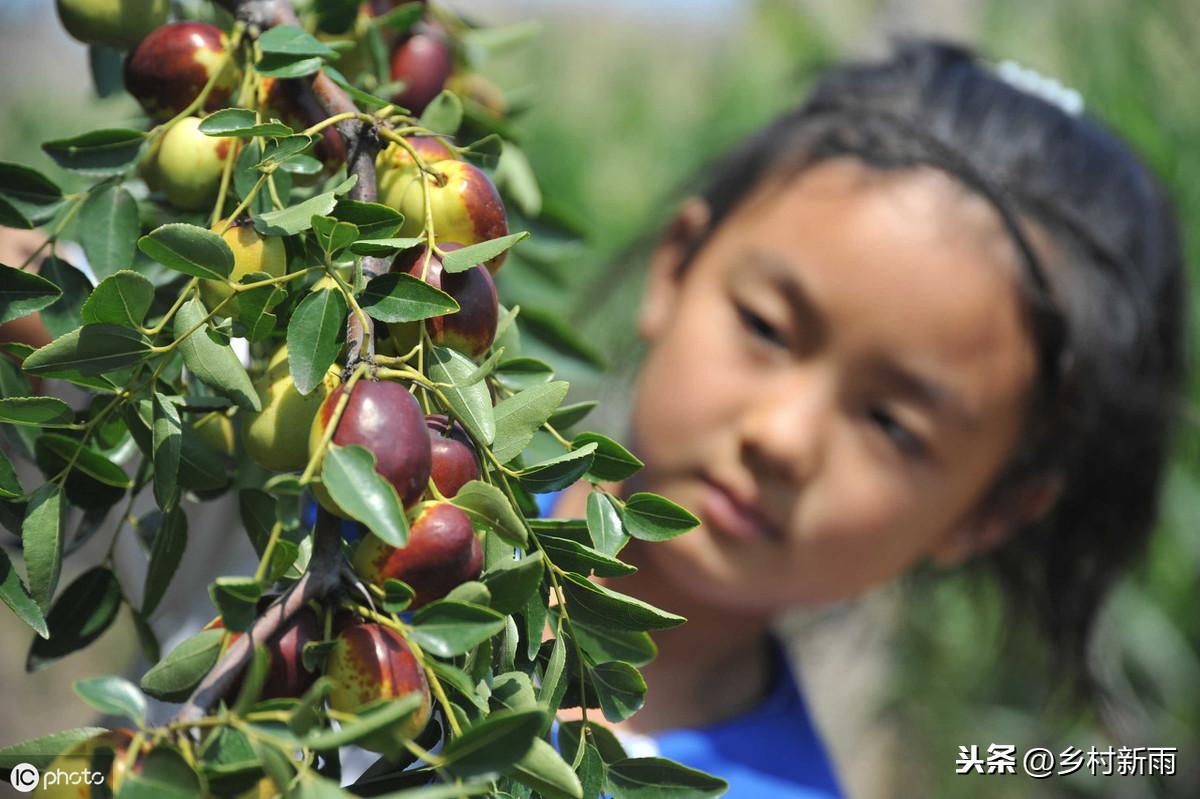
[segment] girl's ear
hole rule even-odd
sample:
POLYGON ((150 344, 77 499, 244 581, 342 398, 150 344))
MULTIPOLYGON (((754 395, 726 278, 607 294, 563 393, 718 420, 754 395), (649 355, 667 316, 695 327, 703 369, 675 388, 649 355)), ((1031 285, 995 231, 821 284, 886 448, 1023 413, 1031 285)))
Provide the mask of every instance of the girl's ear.
POLYGON ((651 257, 646 285, 638 318, 638 333, 645 342, 653 341, 673 314, 683 270, 695 243, 705 230, 710 216, 708 205, 701 198, 691 198, 685 201, 668 226, 664 235, 651 257))
POLYGON ((994 504, 971 516, 935 546, 929 557, 942 567, 954 567, 998 547, 1006 541, 1020 528, 1045 516, 1053 507, 1063 490, 1063 478, 1056 473, 1029 478, 1022 485, 1009 491, 1001 502, 994 504))

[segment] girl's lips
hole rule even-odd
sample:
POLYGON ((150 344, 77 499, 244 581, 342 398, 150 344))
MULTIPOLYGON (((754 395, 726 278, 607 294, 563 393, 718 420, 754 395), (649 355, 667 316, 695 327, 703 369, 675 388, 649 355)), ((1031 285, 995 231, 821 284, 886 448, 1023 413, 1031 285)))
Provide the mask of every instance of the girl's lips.
POLYGON ((701 515, 710 527, 735 538, 745 540, 765 540, 771 538, 768 526, 752 507, 742 502, 722 486, 716 483, 706 480, 699 508, 701 515))

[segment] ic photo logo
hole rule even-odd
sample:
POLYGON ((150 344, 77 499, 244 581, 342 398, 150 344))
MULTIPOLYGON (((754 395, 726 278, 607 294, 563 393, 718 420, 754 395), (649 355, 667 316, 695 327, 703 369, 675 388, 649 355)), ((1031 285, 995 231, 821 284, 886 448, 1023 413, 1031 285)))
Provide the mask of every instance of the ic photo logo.
POLYGON ((15 766, 10 772, 9 781, 13 788, 22 793, 31 793, 42 783, 43 790, 58 785, 75 786, 103 785, 105 778, 104 772, 87 769, 77 770, 52 769, 42 773, 30 763, 22 763, 15 766))
POLYGON ((13 788, 22 793, 27 793, 32 791, 38 786, 40 779, 40 775, 38 769, 29 763, 20 763, 11 770, 9 779, 13 788))

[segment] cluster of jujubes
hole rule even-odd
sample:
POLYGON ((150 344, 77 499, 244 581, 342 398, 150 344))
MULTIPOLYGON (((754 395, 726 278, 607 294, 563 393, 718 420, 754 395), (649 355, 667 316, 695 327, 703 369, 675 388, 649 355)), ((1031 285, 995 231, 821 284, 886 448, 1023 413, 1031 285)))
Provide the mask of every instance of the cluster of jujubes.
MULTIPOLYGON (((229 456, 240 450, 268 471, 301 473, 323 509, 337 516, 348 515, 319 477, 331 447, 363 446, 373 455, 375 470, 394 490, 408 522, 407 544, 397 548, 369 534, 349 554, 357 577, 381 592, 389 580, 400 580, 412 589, 411 608, 426 606, 481 575, 484 551, 470 515, 451 502, 465 484, 482 477, 481 459, 475 443, 460 423, 440 413, 434 391, 388 379, 376 361, 357 373, 336 362, 311 391, 299 392, 287 345, 276 350, 254 383, 261 409, 213 412, 188 425, 207 443, 229 456)), ((139 171, 151 191, 179 210, 208 211, 218 220, 246 195, 231 178, 242 145, 267 140, 225 128, 236 137, 209 136, 202 131, 202 116, 238 104, 257 110, 257 122, 277 119, 298 132, 328 118, 310 90, 311 81, 241 73, 252 61, 250 42, 260 31, 226 33, 208 22, 167 22, 169 0, 57 0, 66 30, 82 41, 125 49, 124 85, 155 123, 139 171)), ((389 270, 419 279, 453 299, 459 308, 451 314, 393 325, 378 349, 403 355, 417 345, 447 347, 475 360, 486 356, 496 336, 500 308, 493 276, 505 260, 504 252, 476 263, 447 262, 450 253, 508 235, 507 213, 494 183, 448 139, 420 129, 412 116, 399 115, 408 138, 394 134, 376 160, 378 200, 399 212, 393 237, 420 239, 422 245, 396 254, 389 270)), ((422 655, 392 626, 360 609, 368 621, 336 609, 337 602, 327 597, 290 616, 264 645, 270 658, 258 699, 303 696, 322 670, 305 668, 305 646, 332 638, 322 668, 334 684, 328 699, 331 709, 350 714, 375 701, 418 695, 418 707, 402 725, 359 742, 368 748, 394 752, 398 740, 418 735, 430 718, 432 706, 422 655)), ((212 225, 234 255, 227 279, 197 272, 199 297, 213 319, 242 318, 237 284, 254 273, 269 283, 288 279, 289 249, 298 269, 324 272, 310 291, 349 292, 356 287, 353 269, 310 247, 285 247, 284 238, 264 234, 241 209, 260 210, 247 199, 236 214, 212 225), (347 273, 335 281, 331 270, 344 267, 347 273)), ((463 53, 442 23, 427 15, 399 37, 386 24, 375 27, 385 38, 391 80, 400 87, 391 99, 413 116, 421 113, 448 85, 491 115, 504 114, 503 96, 483 78, 461 68, 463 53)), ((344 45, 340 66, 351 78, 364 51, 362 30, 399 5, 398 0, 371 0, 360 5, 353 32, 322 37, 344 45)), ((117 730, 82 744, 73 756, 106 747, 118 754, 110 784, 115 788, 126 768, 139 768, 140 758, 126 756, 133 736, 117 730)), ((314 153, 330 176, 346 162, 347 145, 333 125, 316 132, 314 153)), ((232 705, 242 687, 243 674, 223 695, 232 705)), ((245 633, 226 634, 225 648, 245 633)), ((385 115, 379 126, 397 128, 385 115)), ((208 628, 223 628, 219 617, 208 628)))

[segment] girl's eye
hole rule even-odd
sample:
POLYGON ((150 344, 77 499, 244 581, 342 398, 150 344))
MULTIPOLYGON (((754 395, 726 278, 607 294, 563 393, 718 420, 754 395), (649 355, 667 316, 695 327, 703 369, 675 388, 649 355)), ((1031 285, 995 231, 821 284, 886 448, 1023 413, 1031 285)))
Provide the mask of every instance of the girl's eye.
POLYGON ((925 448, 923 442, 906 427, 895 419, 895 417, 882 408, 872 408, 868 413, 869 419, 900 451, 908 455, 917 456, 924 454, 925 448))
POLYGON ((739 318, 744 327, 755 336, 766 342, 776 346, 785 347, 787 343, 784 334, 761 316, 744 306, 738 305, 737 310, 739 318))

